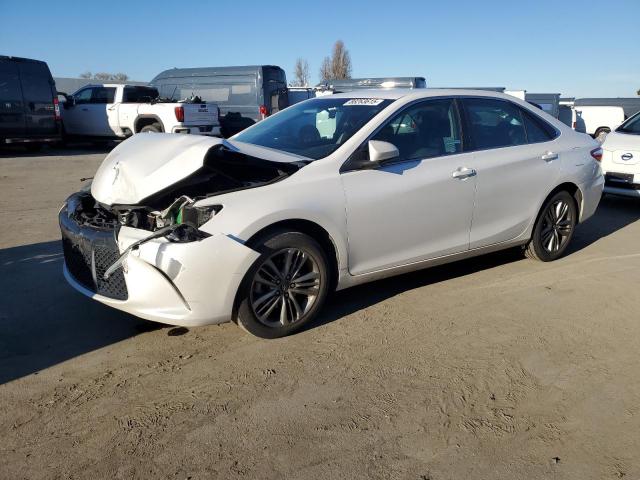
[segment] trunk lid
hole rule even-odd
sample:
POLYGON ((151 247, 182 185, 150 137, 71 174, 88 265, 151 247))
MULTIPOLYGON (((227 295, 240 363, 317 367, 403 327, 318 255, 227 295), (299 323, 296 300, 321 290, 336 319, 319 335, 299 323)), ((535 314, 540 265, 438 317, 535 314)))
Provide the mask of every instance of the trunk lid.
POLYGON ((603 145, 603 149, 611 152, 611 159, 613 163, 621 165, 635 165, 640 164, 640 135, 629 134, 613 132, 608 134, 603 145))

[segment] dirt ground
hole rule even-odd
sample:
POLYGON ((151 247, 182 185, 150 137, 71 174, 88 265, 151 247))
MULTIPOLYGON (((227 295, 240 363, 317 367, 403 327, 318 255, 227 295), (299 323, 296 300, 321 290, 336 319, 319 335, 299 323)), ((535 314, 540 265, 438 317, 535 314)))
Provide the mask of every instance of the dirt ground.
POLYGON ((5 151, 0 161, 0 479, 132 478, 223 479, 599 479, 640 478, 640 221, 640 201, 605 197, 595 217, 580 227, 567 257, 549 265, 524 259, 518 251, 508 251, 362 286, 333 295, 320 320, 305 332, 273 342, 251 337, 232 324, 190 329, 176 329, 139 320, 86 299, 64 283, 56 213, 65 196, 81 186, 80 177, 91 177, 106 152, 50 151, 37 156, 5 151))

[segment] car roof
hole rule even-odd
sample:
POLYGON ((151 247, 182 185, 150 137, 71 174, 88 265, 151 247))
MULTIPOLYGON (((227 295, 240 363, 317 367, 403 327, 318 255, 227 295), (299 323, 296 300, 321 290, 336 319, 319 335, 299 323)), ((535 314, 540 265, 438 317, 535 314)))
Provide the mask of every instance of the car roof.
POLYGON ((333 97, 342 98, 379 98, 395 100, 406 97, 413 99, 447 96, 482 96, 512 100, 517 100, 517 98, 510 95, 494 91, 467 89, 448 89, 426 88, 418 88, 416 89, 376 89, 358 90, 347 92, 334 94, 333 97))

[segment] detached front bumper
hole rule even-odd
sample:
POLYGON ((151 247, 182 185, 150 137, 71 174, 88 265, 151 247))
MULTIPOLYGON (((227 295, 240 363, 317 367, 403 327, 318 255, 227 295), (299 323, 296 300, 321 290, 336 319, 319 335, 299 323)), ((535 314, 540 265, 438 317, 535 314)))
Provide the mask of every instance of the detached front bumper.
POLYGON ((163 238, 151 240, 129 253, 121 266, 105 281, 102 276, 124 250, 133 243, 150 235, 148 231, 124 227, 117 230, 99 230, 92 227, 82 226, 69 216, 65 206, 59 214, 65 257, 64 275, 68 282, 81 293, 100 302, 131 314, 150 320, 174 325, 195 326, 230 321, 236 293, 246 272, 259 254, 226 234, 217 234, 198 241, 183 243, 173 243, 163 238))

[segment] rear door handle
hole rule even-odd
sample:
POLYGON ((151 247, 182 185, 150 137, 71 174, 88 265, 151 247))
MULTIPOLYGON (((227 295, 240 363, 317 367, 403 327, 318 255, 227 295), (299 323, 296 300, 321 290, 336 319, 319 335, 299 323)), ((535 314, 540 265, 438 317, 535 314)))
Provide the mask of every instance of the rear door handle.
POLYGON ((463 180, 467 178, 475 176, 477 174, 476 170, 469 168, 465 167, 461 167, 452 172, 452 178, 463 180))
POLYGON ((542 155, 541 158, 543 160, 547 162, 550 162, 559 158, 558 154, 550 151, 548 151, 542 155))

